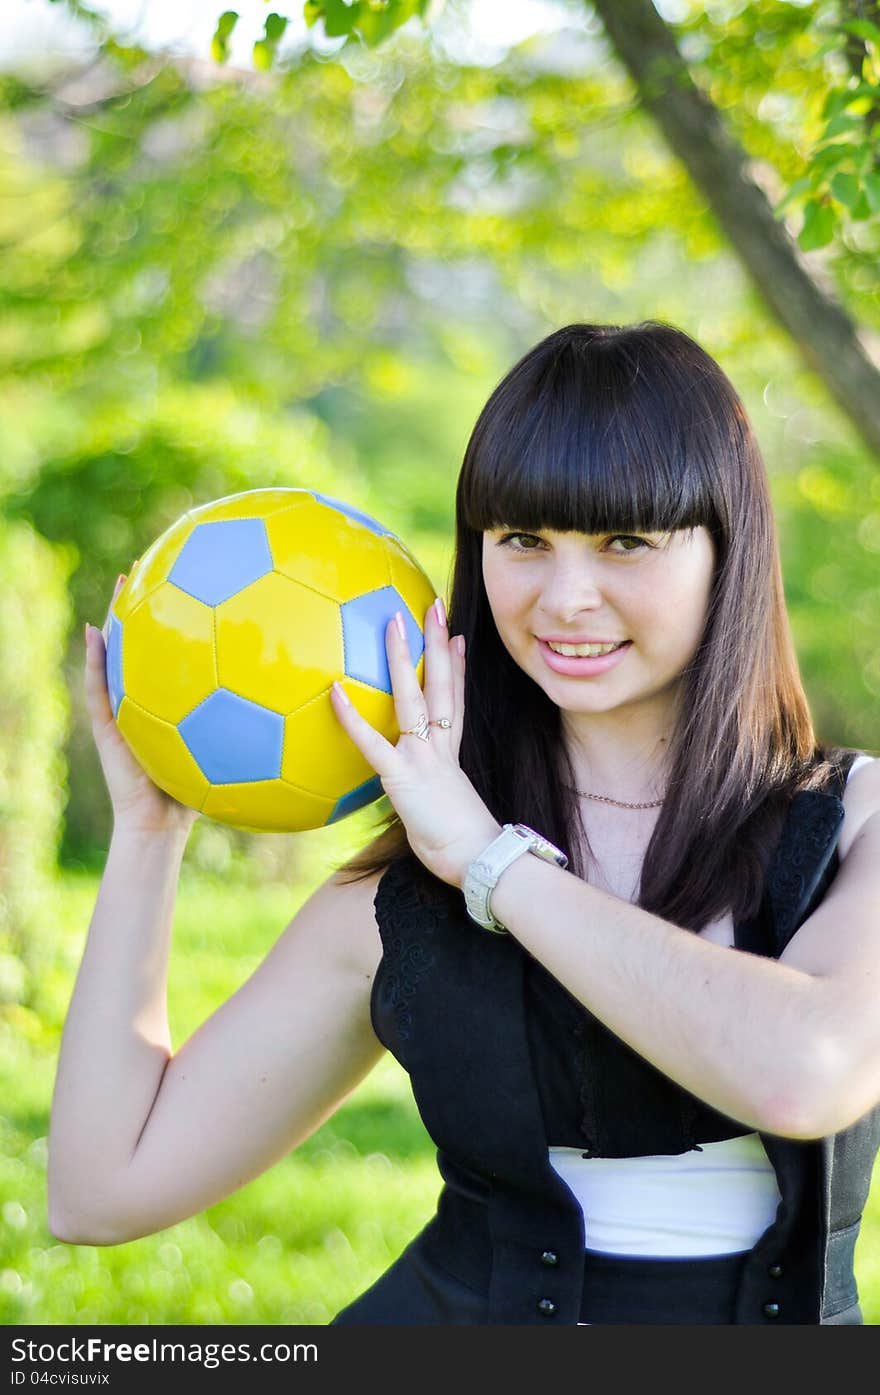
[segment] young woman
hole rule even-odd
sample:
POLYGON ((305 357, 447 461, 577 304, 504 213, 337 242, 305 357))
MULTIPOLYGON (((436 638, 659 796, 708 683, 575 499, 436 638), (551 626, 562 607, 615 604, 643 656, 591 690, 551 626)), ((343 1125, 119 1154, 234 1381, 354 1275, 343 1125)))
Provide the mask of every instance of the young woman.
POLYGON ((86 684, 92 727, 115 813, 112 842, 62 1041, 49 1140, 50 1227, 70 1243, 115 1244, 164 1228, 215 1203, 281 1158, 326 1120, 388 1048, 407 1070, 445 1182, 436 1215, 378 1282, 334 1319, 334 1324, 861 1323, 852 1256, 880 1137, 880 920, 880 761, 817 741, 792 648, 766 472, 741 401, 720 367, 686 334, 662 322, 629 326, 570 324, 533 347, 497 386, 475 424, 458 482, 456 551, 448 622, 440 599, 425 619, 425 691, 394 621, 385 636, 401 737, 392 746, 335 690, 336 717, 378 773, 393 807, 382 834, 313 893, 253 976, 173 1055, 165 1012, 168 942, 179 868, 194 813, 158 792, 129 755, 109 712, 99 631, 87 639, 86 684))

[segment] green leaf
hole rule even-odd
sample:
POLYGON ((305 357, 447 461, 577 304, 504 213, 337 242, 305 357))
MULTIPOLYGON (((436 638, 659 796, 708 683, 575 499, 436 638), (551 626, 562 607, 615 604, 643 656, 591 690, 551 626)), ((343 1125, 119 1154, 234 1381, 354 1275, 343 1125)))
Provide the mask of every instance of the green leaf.
POLYGON ((799 245, 803 251, 813 250, 827 245, 833 240, 836 219, 831 204, 812 199, 806 205, 803 225, 797 239, 799 245))
POLYGON ((880 27, 867 20, 861 19, 854 19, 841 24, 841 29, 856 36, 880 45, 880 27))
POLYGON ((306 0, 303 13, 309 27, 321 19, 328 37, 357 36, 369 46, 376 47, 416 14, 423 20, 433 0, 339 0, 306 0))
POLYGON ((832 88, 828 93, 822 108, 822 117, 828 119, 838 115, 844 109, 847 104, 848 94, 846 90, 832 88))
POLYGON ((832 139, 836 135, 856 129, 861 129, 864 123, 861 117, 848 114, 839 114, 828 125, 820 138, 821 142, 832 139))
POLYGON ((810 159, 810 170, 814 178, 818 175, 830 177, 829 172, 840 166, 851 166, 859 154, 859 146, 846 142, 833 142, 817 150, 810 159))
POLYGON ((789 203, 795 200, 812 188, 812 181, 810 177, 804 176, 795 181, 790 187, 784 195, 774 207, 773 212, 778 215, 789 203))
POLYGON ((288 24, 288 19, 273 11, 267 18, 265 22, 265 39, 272 44, 277 45, 284 34, 288 24))
POLYGON ((266 18, 263 37, 253 45, 253 59, 255 67, 263 71, 268 71, 273 66, 277 51, 278 45, 287 27, 288 19, 274 12, 266 18))
POLYGON ((855 175, 842 172, 838 172, 833 177, 830 184, 831 193, 838 201, 850 209, 854 208, 858 203, 862 195, 862 191, 859 179, 855 175))
POLYGON ((862 221, 870 218, 872 214, 872 210, 863 190, 862 190, 859 198, 850 210, 850 216, 853 221, 862 221))
POLYGON ((324 27, 327 37, 340 37, 351 33, 359 16, 360 5, 359 0, 355 0, 355 4, 349 5, 342 0, 324 0, 323 7, 323 13, 324 27))
POLYGON ((216 63, 224 63, 229 55, 229 39, 239 18, 238 13, 232 10, 226 10, 219 16, 215 32, 212 38, 210 47, 212 57, 216 63))
POLYGON ((216 31, 217 36, 222 39, 228 39, 230 36, 239 18, 239 14, 232 10, 227 10, 222 13, 218 19, 216 31))
POLYGON ((863 186, 866 199, 873 213, 880 213, 880 174, 870 173, 863 176, 863 186))

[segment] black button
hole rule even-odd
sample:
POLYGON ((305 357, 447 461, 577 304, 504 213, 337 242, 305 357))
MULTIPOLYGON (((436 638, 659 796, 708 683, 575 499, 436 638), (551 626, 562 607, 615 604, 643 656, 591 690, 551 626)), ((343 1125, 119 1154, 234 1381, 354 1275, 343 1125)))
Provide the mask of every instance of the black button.
POLYGON ((780 1278, 783 1274, 783 1269, 781 1265, 775 1262, 774 1264, 770 1265, 768 1269, 769 1276, 775 1278, 780 1278))
POLYGON ((777 1319, 780 1315, 780 1305, 775 1302, 768 1302, 763 1305, 763 1314, 769 1319, 777 1319))
POLYGON ((537 1305, 539 1311, 545 1316, 549 1316, 555 1313, 556 1309, 556 1304, 548 1298, 542 1298, 537 1305))
POLYGON ((551 1266, 556 1266, 558 1263, 558 1257, 556 1253, 546 1249, 541 1256, 541 1262, 546 1265, 551 1266))

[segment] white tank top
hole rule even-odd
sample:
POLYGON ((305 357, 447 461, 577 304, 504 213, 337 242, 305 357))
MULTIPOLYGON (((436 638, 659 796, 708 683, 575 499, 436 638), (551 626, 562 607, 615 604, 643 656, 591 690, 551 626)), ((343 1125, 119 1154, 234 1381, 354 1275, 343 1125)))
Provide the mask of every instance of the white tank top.
MULTIPOLYGON (((683 1154, 618 1158, 584 1157, 578 1148, 550 1147, 550 1163, 572 1192, 584 1213, 586 1248, 604 1253, 648 1257, 677 1257, 719 1255, 749 1250, 774 1220, 780 1198, 775 1172, 757 1132, 706 1144, 683 1154)), ((861 754, 853 762, 847 780, 859 766, 874 758, 861 754)), ((726 944, 734 944, 730 933, 726 944)))

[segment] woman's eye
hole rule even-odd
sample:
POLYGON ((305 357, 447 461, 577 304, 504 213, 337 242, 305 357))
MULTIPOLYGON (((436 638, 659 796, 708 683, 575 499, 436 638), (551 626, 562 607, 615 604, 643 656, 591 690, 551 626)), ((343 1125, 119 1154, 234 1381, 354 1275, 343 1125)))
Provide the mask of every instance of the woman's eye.
MULTIPOLYGON (((512 543, 514 539, 520 540, 525 539, 534 542, 541 542, 534 535, 523 533, 508 533, 499 541, 499 546, 504 546, 512 543)), ((509 550, 523 552, 536 550, 535 548, 529 547, 523 547, 520 542, 516 542, 509 550)))
POLYGON ((623 549, 624 552, 633 552, 643 548, 648 548, 652 545, 644 539, 631 535, 614 535, 611 541, 619 541, 632 543, 636 544, 636 547, 628 547, 623 549))

